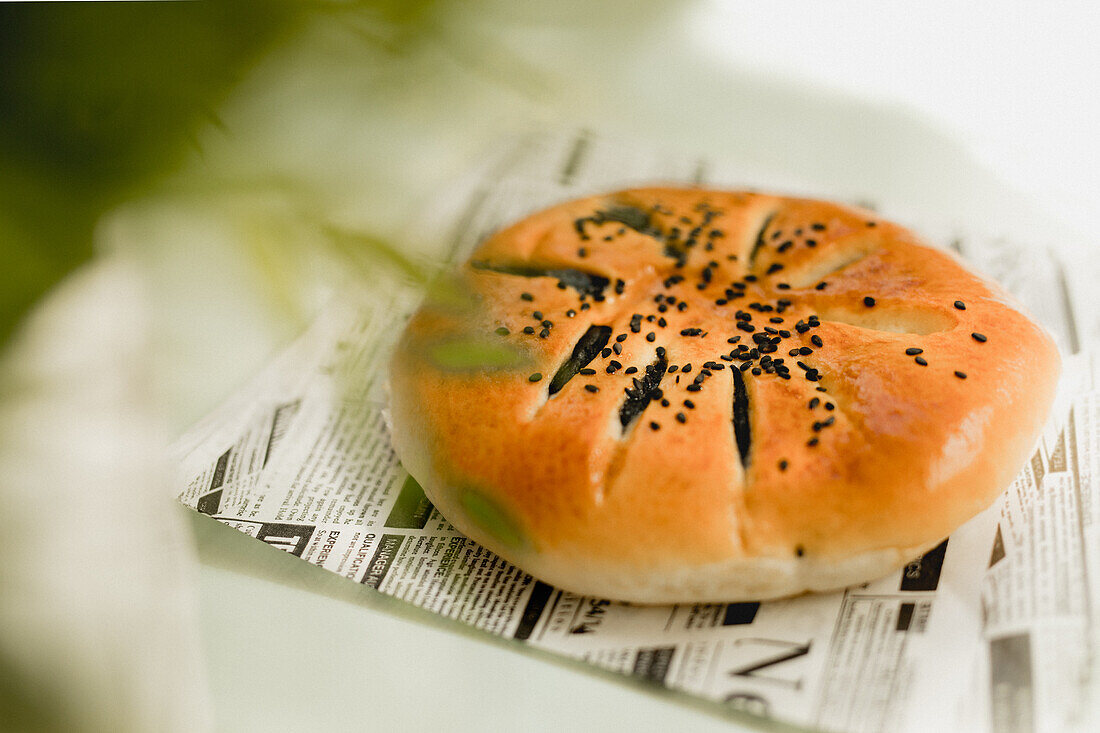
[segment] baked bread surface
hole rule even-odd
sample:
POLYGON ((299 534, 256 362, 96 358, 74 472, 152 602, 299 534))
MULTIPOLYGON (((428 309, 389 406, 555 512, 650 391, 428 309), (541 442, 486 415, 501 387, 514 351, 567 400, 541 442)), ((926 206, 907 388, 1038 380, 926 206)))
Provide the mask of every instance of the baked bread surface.
POLYGON ((950 255, 923 245, 912 233, 867 211, 823 202, 741 192, 653 187, 568 202, 539 213, 493 235, 479 247, 441 296, 429 299, 409 322, 390 365, 392 433, 400 459, 445 517, 470 537, 547 582, 578 593, 648 603, 756 600, 842 587, 883 576, 934 545, 993 501, 1027 460, 1053 398, 1060 362, 1052 341, 999 287, 971 273, 950 255))

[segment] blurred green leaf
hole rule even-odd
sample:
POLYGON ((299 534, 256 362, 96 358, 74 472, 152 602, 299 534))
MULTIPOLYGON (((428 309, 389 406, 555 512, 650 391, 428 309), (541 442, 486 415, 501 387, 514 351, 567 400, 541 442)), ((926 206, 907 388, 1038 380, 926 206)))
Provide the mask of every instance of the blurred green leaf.
POLYGON ((429 358, 439 367, 454 370, 473 370, 507 368, 514 368, 524 363, 526 359, 522 353, 506 343, 490 341, 479 336, 433 344, 427 348, 429 358))
POLYGON ((0 302, 0 343, 4 342, 26 309, 47 289, 92 254, 92 230, 100 214, 178 165, 193 145, 196 126, 216 118, 216 106, 267 46, 294 27, 306 6, 272 2, 261 7, 245 2, 0 4, 0 251, 7 280, 0 302))

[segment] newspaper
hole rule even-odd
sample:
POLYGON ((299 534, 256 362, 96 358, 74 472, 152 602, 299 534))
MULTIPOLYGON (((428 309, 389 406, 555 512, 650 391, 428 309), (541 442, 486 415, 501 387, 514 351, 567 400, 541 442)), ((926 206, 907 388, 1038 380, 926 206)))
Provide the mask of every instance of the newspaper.
MULTIPOLYGON (((462 536, 433 506, 399 463, 387 439, 384 377, 386 356, 419 294, 397 285, 362 297, 339 297, 306 332, 257 378, 178 442, 180 499, 186 506, 339 575, 484 631, 768 718, 831 731, 889 731, 902 730, 1049 731, 1082 728, 1097 719, 1091 710, 1100 590, 1100 360, 1088 353, 1067 361, 1064 396, 1030 463, 996 504, 894 575, 840 592, 767 602, 640 606, 575 595, 541 582, 462 536)), ((476 178, 437 228, 441 261, 458 260, 500 225, 549 203, 634 182, 668 180, 703 182, 716 175, 716 165, 617 147, 583 132, 575 137, 545 136, 524 139, 476 178)), ((1078 349, 1080 321, 1095 316, 1069 289, 1059 261, 1043 250, 954 234, 943 243, 1003 281, 1049 327, 1066 354, 1078 349)))

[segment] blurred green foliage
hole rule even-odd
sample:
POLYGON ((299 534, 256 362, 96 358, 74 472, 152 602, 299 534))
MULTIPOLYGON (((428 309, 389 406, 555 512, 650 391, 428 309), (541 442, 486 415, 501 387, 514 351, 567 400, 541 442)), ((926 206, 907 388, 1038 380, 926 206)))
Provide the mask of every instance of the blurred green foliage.
POLYGON ((362 2, 224 1, 216 2, 94 3, 0 3, 0 257, 5 277, 0 293, 0 345, 4 344, 27 309, 49 288, 91 255, 95 221, 108 209, 150 187, 196 152, 195 132, 202 124, 220 124, 215 110, 267 49, 303 26, 309 17, 322 13, 351 16, 367 42, 396 53, 429 25, 435 0, 378 0, 362 2))
POLYGON ((237 2, 172 2, 164 3, 16 3, 0 5, 0 248, 6 276, 0 293, 0 342, 5 341, 23 313, 43 292, 91 254, 92 232, 98 215, 155 177, 172 169, 190 147, 196 125, 211 119, 217 104, 264 48, 293 26, 305 5, 267 3, 259 13, 256 4, 237 2))

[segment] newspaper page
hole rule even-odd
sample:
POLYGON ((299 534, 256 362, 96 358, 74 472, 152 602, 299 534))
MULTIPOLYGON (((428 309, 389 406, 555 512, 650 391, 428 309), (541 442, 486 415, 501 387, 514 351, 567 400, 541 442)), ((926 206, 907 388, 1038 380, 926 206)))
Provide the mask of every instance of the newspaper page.
MULTIPOLYGON (((396 286, 372 298, 339 298, 282 357, 178 442, 180 501, 251 536, 361 584, 488 632, 755 714, 828 731, 965 729, 990 732, 1068 730, 1088 719, 1100 603, 1100 485, 1096 481, 1100 451, 1100 377, 1096 356, 1085 355, 1066 364, 1070 390, 1030 463, 997 503, 891 577, 840 592, 767 602, 639 606, 572 594, 542 583, 461 535, 431 504, 418 485, 401 467, 387 439, 384 377, 386 356, 419 294, 396 286)), ((462 204, 439 230, 441 260, 459 260, 485 236, 511 220, 556 201, 632 183, 657 180, 707 182, 715 164, 616 146, 584 133, 527 137, 467 189, 462 204)), ((1066 354, 1078 349, 1080 315, 1059 262, 1045 250, 955 235, 942 243, 999 278, 1049 327, 1066 354)))

